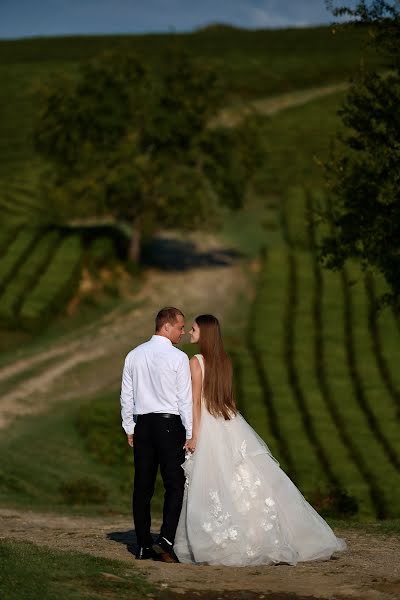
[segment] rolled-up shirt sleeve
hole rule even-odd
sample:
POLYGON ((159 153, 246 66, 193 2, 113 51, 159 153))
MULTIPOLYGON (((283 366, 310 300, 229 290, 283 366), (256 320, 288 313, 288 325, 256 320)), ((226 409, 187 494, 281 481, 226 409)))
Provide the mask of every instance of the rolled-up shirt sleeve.
POLYGON ((128 355, 125 360, 123 371, 121 389, 120 398, 121 410, 122 426, 127 435, 134 433, 135 424, 134 420, 135 402, 129 355, 128 355))
POLYGON ((189 361, 188 357, 184 355, 177 371, 177 387, 178 407, 182 422, 186 430, 186 438, 189 439, 192 437, 192 388, 189 361))

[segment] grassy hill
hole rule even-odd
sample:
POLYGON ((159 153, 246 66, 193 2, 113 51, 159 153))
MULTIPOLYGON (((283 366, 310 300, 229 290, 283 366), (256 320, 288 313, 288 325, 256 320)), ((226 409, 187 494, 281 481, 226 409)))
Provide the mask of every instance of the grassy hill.
MULTIPOLYGON (((168 48, 178 45, 194 55, 213 62, 219 67, 228 87, 227 103, 247 99, 266 96, 324 84, 346 80, 354 71, 359 63, 365 42, 364 30, 349 30, 334 34, 330 27, 300 29, 248 31, 228 28, 206 30, 191 34, 124 36, 102 36, 38 38, 10 41, 0 41, 0 72, 2 84, 0 94, 0 178, 14 172, 18 173, 34 157, 29 139, 35 112, 35 104, 30 94, 36 82, 45 80, 52 72, 73 71, 77 63, 86 60, 107 49, 120 46, 135 50, 137 54, 151 63, 160 64, 168 48)), ((378 57, 370 56, 368 60, 372 64, 376 63, 378 57)))
MULTIPOLYGON (((29 192, 29 180, 14 178, 3 192, 0 202, 5 218, 0 229, 0 325, 38 329, 74 292, 78 283, 82 261, 87 265, 102 265, 115 255, 110 230, 95 228, 91 231, 80 229, 73 230, 54 225, 51 220, 52 210, 42 202, 39 195, 29 192)), ((250 230, 254 227, 254 213, 272 197, 284 193, 288 183, 301 185, 322 186, 322 170, 318 163, 328 155, 331 137, 339 124, 336 112, 343 95, 338 93, 279 114, 272 119, 265 118, 262 122, 263 135, 268 142, 268 149, 265 161, 257 175, 258 197, 249 198, 245 211, 226 218, 224 227, 228 236, 235 240, 242 239, 237 250, 247 252, 241 245, 255 239, 250 230), (249 205, 253 206, 246 234, 243 224, 249 209, 249 205)), ((260 244, 258 240, 254 246, 256 252, 260 244)))
MULTIPOLYGON (((232 337, 241 410, 270 445, 271 449, 303 492, 323 511, 340 514, 356 502, 360 519, 400 517, 399 483, 400 455, 397 432, 399 413, 400 382, 394 358, 399 345, 399 324, 389 310, 378 317, 374 310, 375 297, 383 282, 365 277, 352 268, 340 275, 322 272, 315 259, 315 231, 307 225, 307 214, 321 202, 326 202, 321 162, 328 156, 332 138, 340 126, 337 110, 343 98, 343 91, 279 112, 260 121, 268 150, 256 179, 256 190, 241 213, 227 217, 221 233, 243 256, 255 256, 265 247, 254 306, 241 340, 232 337)), ((230 85, 227 105, 242 107, 247 100, 345 80, 358 63, 363 32, 332 33, 329 28, 250 32, 226 28, 176 36, 167 35, 41 39, 0 42, 0 70, 4 84, 0 92, 0 107, 4 116, 0 124, 0 205, 3 217, 0 233, 0 326, 33 328, 48 319, 76 289, 83 261, 108 261, 113 254, 109 231, 87 235, 82 229, 73 230, 53 226, 51 206, 45 206, 37 188, 41 167, 29 141, 36 107, 29 96, 35 83, 60 70, 73 71, 78 63, 117 43, 132 47, 156 63, 170 44, 181 44, 195 54, 217 61, 230 85)), ((2 448, 11 468, 2 472, 3 498, 7 503, 23 494, 26 502, 46 506, 87 506, 89 510, 103 510, 109 501, 123 510, 118 493, 129 494, 130 461, 118 432, 118 409, 111 400, 117 390, 91 401, 81 398, 61 415, 50 413, 28 431, 22 422, 2 448), (37 455, 37 464, 42 466, 61 434, 66 444, 62 454, 26 479, 23 463, 13 457, 21 437, 29 437, 37 455), (47 444, 35 444, 38 434, 47 444)), ((158 486, 156 507, 160 507, 161 490, 158 486)))
MULTIPOLYGON (((0 94, 0 205, 2 216, 0 231, 0 325, 38 327, 68 298, 67 290, 74 292, 82 260, 86 261, 88 246, 81 230, 74 232, 55 225, 52 206, 41 197, 39 183, 43 166, 34 151, 31 139, 36 110, 35 86, 56 72, 65 71, 73 73, 80 61, 88 59, 106 49, 120 45, 134 50, 152 64, 161 64, 168 47, 179 45, 198 57, 215 62, 227 83, 227 105, 241 105, 251 99, 344 80, 352 73, 359 61, 365 33, 361 30, 346 31, 336 34, 328 27, 274 31, 249 31, 225 27, 205 29, 191 34, 167 35, 66 37, 0 41, 0 74, 2 83, 0 94)), ((292 122, 282 126, 283 136, 267 126, 265 133, 271 141, 271 152, 260 178, 270 192, 285 187, 286 169, 293 169, 291 162, 284 168, 285 157, 275 152, 274 146, 299 142, 292 139, 298 118, 295 114, 292 122)), ((319 122, 313 119, 315 127, 323 125, 321 117, 319 122)), ((298 177, 307 176, 310 165, 298 177)), ((370 56, 369 60, 374 64, 376 57, 370 56)), ((92 243, 93 232, 89 236, 92 243)))
POLYGON ((357 502, 360 518, 400 518, 400 446, 398 432, 400 413, 400 377, 395 361, 394 348, 399 347, 400 337, 396 319, 391 310, 376 313, 376 293, 384 286, 380 279, 365 275, 354 265, 339 273, 325 272, 316 259, 315 245, 318 233, 308 219, 315 209, 328 201, 322 190, 297 188, 288 192, 283 202, 271 209, 271 221, 275 217, 277 225, 273 235, 269 235, 248 328, 247 347, 237 354, 236 360, 239 370, 241 407, 263 438, 268 440, 272 451, 305 494, 320 510, 330 512, 351 510, 352 499, 357 502))
POLYGON ((166 50, 172 46, 178 46, 201 58, 213 61, 220 66, 230 85, 232 95, 252 97, 296 89, 330 81, 340 81, 352 73, 360 58, 365 32, 361 29, 337 32, 328 26, 320 27, 253 31, 227 27, 209 28, 186 34, 149 34, 143 35, 46 37, 17 40, 0 40, 0 64, 6 66, 20 64, 47 65, 47 69, 88 59, 107 49, 122 46, 133 50, 153 64, 161 63, 166 50))
MULTIPOLYGON (((333 35, 329 28, 251 32, 225 28, 184 35, 106 36, 0 41, 0 211, 0 397, 0 505, 25 510, 52 511, 58 515, 89 515, 130 518, 133 460, 120 425, 118 388, 124 350, 142 335, 147 335, 156 303, 164 303, 166 295, 160 281, 139 300, 131 286, 123 298, 115 296, 115 282, 109 279, 115 256, 115 231, 106 226, 92 230, 54 226, 51 206, 44 204, 37 187, 42 167, 34 153, 30 139, 36 106, 29 95, 36 82, 59 70, 73 71, 78 63, 113 45, 126 44, 156 63, 169 44, 182 44, 194 53, 219 62, 231 89, 227 105, 240 110, 247 101, 346 80, 358 63, 362 31, 333 35), (111 293, 102 307, 94 304, 99 291, 81 303, 78 314, 50 319, 76 291, 84 265, 84 285, 90 283, 90 269, 102 267, 111 293), (22 326, 37 332, 33 335, 7 329, 22 326), (29 469, 24 450, 29 448, 29 469)), ((365 276, 353 264, 342 273, 325 272, 316 261, 315 244, 320 234, 308 219, 312 212, 329 201, 320 164, 329 154, 332 137, 341 125, 337 113, 345 93, 338 92, 279 111, 280 97, 276 98, 277 113, 259 122, 269 150, 256 178, 256 189, 241 212, 227 216, 218 235, 245 273, 248 288, 239 295, 217 293, 217 283, 199 291, 212 312, 223 311, 222 304, 236 303, 232 314, 223 313, 224 336, 234 363, 235 388, 240 411, 267 443, 282 466, 309 501, 334 527, 353 528, 361 540, 365 530, 400 535, 400 372, 398 368, 400 317, 389 310, 377 314, 374 301, 385 285, 378 277, 365 276)), ((93 587, 107 597, 143 596, 152 589, 118 563, 75 555, 63 555, 19 542, 5 541, 0 549, 9 578, 2 583, 6 594, 15 588, 21 594, 53 598, 54 580, 66 598, 92 597, 93 587), (59 576, 49 583, 42 565, 59 576)), ((176 273, 168 271, 168 289, 179 289, 179 302, 191 313, 201 268, 188 271, 184 286, 176 273)), ((153 504, 154 517, 161 516, 163 489, 158 479, 153 504)), ((376 554, 365 554, 368 538, 358 550, 375 565, 376 554)), ((54 535, 57 545, 66 534, 57 529, 54 535)), ((93 527, 87 535, 86 549, 95 535, 93 527)), ((119 268, 117 278, 124 279, 127 273, 119 268)), ((194 346, 182 346, 191 355, 194 346)))
MULTIPOLYGON (((309 213, 327 200, 319 160, 327 156, 330 137, 339 125, 336 111, 344 95, 340 93, 283 112, 264 120, 263 133, 270 141, 270 150, 258 177, 265 193, 260 197, 250 199, 245 211, 226 220, 222 234, 231 246, 254 259, 264 245, 265 252, 252 279, 256 290, 254 304, 250 305, 248 297, 237 299, 237 311, 225 332, 235 363, 235 376, 240 410, 266 441, 274 454, 302 491, 323 514, 350 516, 361 521, 375 519, 400 519, 400 447, 397 433, 400 410, 400 380, 396 361, 400 339, 399 321, 391 311, 375 313, 374 300, 384 284, 377 278, 365 277, 353 266, 341 274, 322 271, 315 258, 316 232, 306 219, 309 213)), ((104 365, 105 391, 94 397, 85 396, 84 385, 80 395, 44 415, 19 420, 12 429, 12 435, 0 440, 0 450, 5 459, 0 479, 2 503, 85 512, 107 512, 110 508, 128 512, 131 481, 131 457, 120 429, 117 386, 107 391, 120 374, 108 372, 104 365), (24 441, 33 450, 36 466, 27 473, 24 456, 16 451, 24 441)), ((158 484, 154 509, 160 510, 162 490, 158 484)), ((6 390, 12 388, 16 379, 5 380, 6 390)), ((82 366, 78 376, 83 376, 86 370, 82 366)), ((4 361, 13 361, 11 352, 4 361)))

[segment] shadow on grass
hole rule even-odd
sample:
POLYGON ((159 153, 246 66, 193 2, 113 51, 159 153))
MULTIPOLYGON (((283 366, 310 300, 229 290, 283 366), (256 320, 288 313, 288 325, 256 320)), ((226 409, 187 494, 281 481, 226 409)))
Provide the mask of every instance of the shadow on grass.
POLYGON ((143 244, 141 252, 141 264, 145 266, 151 266, 170 271, 184 271, 192 268, 206 266, 226 266, 230 265, 241 256, 241 253, 234 249, 230 248, 220 248, 210 249, 203 251, 198 248, 194 242, 165 236, 157 236, 143 244))

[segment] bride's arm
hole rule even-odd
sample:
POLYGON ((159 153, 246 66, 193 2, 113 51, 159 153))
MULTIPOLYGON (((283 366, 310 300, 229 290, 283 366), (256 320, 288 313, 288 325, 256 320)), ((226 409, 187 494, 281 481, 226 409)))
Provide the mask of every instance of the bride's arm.
POLYGON ((190 367, 192 382, 193 412, 193 421, 192 438, 186 442, 185 448, 190 451, 195 450, 198 437, 201 415, 201 400, 202 378, 202 371, 198 360, 195 356, 190 359, 190 367))

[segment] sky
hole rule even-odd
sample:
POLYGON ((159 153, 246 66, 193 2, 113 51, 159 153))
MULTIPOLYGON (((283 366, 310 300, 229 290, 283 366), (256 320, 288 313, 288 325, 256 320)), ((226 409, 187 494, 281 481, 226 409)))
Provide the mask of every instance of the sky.
POLYGON ((315 25, 332 21, 332 16, 326 8, 324 0, 0 0, 0 38, 13 38, 50 35, 110 33, 134 33, 179 31, 190 31, 210 23, 227 23, 247 28, 275 28, 295 26, 315 25))

